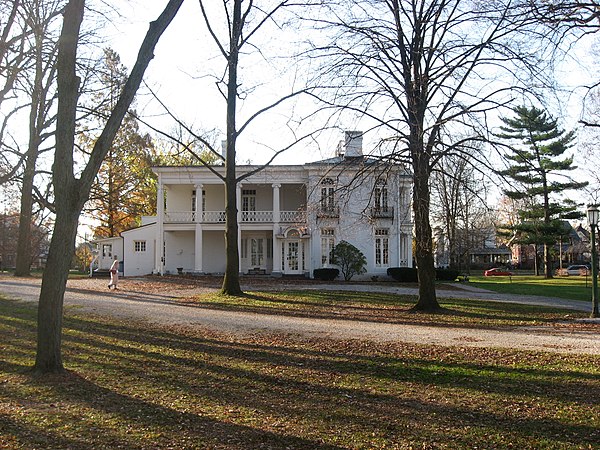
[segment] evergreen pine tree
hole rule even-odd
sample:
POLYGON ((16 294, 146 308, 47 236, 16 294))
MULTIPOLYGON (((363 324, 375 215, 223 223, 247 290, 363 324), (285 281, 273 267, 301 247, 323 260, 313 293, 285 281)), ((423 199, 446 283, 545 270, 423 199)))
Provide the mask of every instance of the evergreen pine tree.
POLYGON ((575 169, 572 156, 566 156, 565 152, 572 147, 575 136, 573 131, 567 132, 559 127, 557 121, 538 108, 521 106, 513 109, 515 117, 501 119, 504 125, 500 127, 501 133, 495 135, 508 143, 510 151, 505 156, 509 164, 508 168, 498 173, 516 182, 515 188, 504 190, 506 196, 515 200, 523 200, 528 207, 519 211, 520 222, 507 228, 516 236, 515 242, 527 244, 543 245, 544 251, 545 277, 552 278, 552 256, 550 251, 564 232, 563 220, 580 217, 581 213, 577 211, 577 206, 573 201, 558 197, 566 191, 585 187, 589 183, 574 181, 567 173, 575 169))

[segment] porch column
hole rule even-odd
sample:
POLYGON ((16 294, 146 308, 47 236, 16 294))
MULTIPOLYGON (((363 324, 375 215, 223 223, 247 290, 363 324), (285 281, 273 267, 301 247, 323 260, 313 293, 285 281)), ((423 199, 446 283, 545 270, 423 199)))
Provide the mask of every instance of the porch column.
POLYGON ((238 183, 236 187, 236 198, 237 220, 238 224, 237 231, 238 229, 237 236, 238 258, 239 262, 238 267, 238 272, 242 274, 242 269, 241 246, 241 226, 242 220, 241 204, 242 184, 238 183))
POLYGON ((203 212, 202 203, 203 185, 201 184, 196 184, 195 187, 196 196, 195 199, 195 223, 199 223, 203 221, 203 212))
POLYGON ((155 249, 155 273, 162 275, 164 274, 163 245, 164 239, 164 187, 161 178, 161 173, 159 176, 157 191, 157 219, 156 226, 155 249))
POLYGON ((281 218, 280 213, 280 190, 281 184, 272 184, 273 192, 273 236, 272 241, 273 249, 272 253, 273 261, 273 266, 271 274, 273 276, 278 277, 282 276, 281 265, 281 241, 276 237, 280 232, 280 222, 281 218))
POLYGON ((281 184, 274 184, 272 185, 273 191, 273 204, 272 208, 273 214, 273 222, 277 224, 280 222, 280 192, 281 184))
POLYGON ((195 253, 194 272, 199 273, 203 273, 203 229, 201 223, 196 223, 195 230, 195 253))

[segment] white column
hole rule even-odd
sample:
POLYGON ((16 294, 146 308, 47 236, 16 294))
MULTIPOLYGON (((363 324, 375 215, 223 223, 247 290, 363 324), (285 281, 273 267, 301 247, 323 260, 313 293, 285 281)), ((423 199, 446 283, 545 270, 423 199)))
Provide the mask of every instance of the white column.
POLYGON ((203 273, 203 229, 201 223, 197 223, 195 227, 195 256, 194 271, 197 273, 203 273))
POLYGON ((273 192, 273 238, 272 240, 273 250, 272 254, 273 258, 273 264, 272 275, 281 275, 281 241, 276 236, 280 231, 280 184, 272 184, 273 192))
POLYGON ((203 223, 203 209, 202 205, 203 191, 203 184, 195 184, 195 190, 196 194, 195 201, 195 220, 196 224, 195 229, 195 249, 194 272, 199 273, 203 272, 203 232, 202 221, 203 223))
POLYGON ((275 223, 279 223, 280 221, 280 192, 281 184, 274 184, 272 185, 273 191, 273 208, 272 206, 273 214, 273 222, 275 223))
POLYGON ((164 187, 162 182, 160 173, 159 175, 157 194, 157 217, 156 228, 155 251, 155 272, 163 276, 164 270, 163 258, 164 226, 164 187))
POLYGON ((242 184, 237 184, 236 191, 236 199, 237 219, 238 225, 237 229, 238 231, 237 236, 238 256, 239 260, 238 269, 239 273, 242 273, 242 269, 241 246, 241 223, 242 223, 241 219, 242 215, 241 208, 241 204, 242 184))
POLYGON ((202 202, 203 185, 201 184, 196 184, 195 187, 196 196, 195 201, 195 211, 196 213, 195 218, 195 222, 198 223, 203 221, 202 219, 203 215, 202 202))

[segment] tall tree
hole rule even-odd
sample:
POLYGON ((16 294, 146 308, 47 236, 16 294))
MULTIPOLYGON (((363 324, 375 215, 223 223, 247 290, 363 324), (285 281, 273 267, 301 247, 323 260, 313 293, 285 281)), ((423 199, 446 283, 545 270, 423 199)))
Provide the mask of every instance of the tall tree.
POLYGON ((530 199, 529 208, 519 211, 520 221, 511 228, 519 235, 521 242, 544 245, 545 278, 552 278, 552 259, 551 248, 564 232, 562 220, 581 216, 573 202, 567 199, 560 199, 556 197, 568 190, 585 188, 589 182, 575 182, 567 173, 577 168, 573 164, 573 156, 566 156, 565 152, 573 146, 575 135, 573 131, 567 132, 559 127, 558 122, 543 111, 535 107, 520 106, 513 109, 515 116, 510 118, 501 118, 504 125, 500 127, 501 132, 496 135, 510 145, 505 157, 510 164, 508 168, 497 173, 517 183, 516 188, 503 190, 506 196, 515 200, 530 199))
MULTIPOLYGON (((430 217, 430 181, 432 172, 442 157, 448 154, 459 154, 481 140, 487 115, 511 99, 509 93, 519 82, 513 76, 527 73, 536 80, 543 72, 543 60, 538 58, 537 39, 524 40, 528 31, 534 31, 536 25, 527 8, 508 0, 483 3, 465 0, 376 0, 372 1, 346 0, 333 6, 330 12, 321 16, 321 43, 327 32, 331 32, 330 44, 317 48, 324 57, 324 70, 329 76, 330 90, 322 96, 333 107, 341 108, 343 114, 361 115, 371 129, 377 129, 382 139, 377 147, 386 150, 390 161, 402 161, 412 169, 413 209, 415 228, 415 252, 419 281, 419 296, 415 310, 434 311, 440 308, 436 297, 434 263, 430 217), (503 78, 509 82, 494 83, 503 78), (464 137, 458 139, 458 130, 464 137)), ((487 162, 476 154, 469 159, 473 163, 484 167, 487 162)))
POLYGON ((70 0, 65 8, 63 25, 60 37, 57 63, 58 107, 56 130, 56 146, 53 170, 56 210, 56 220, 50 245, 46 269, 43 276, 38 309, 37 348, 34 370, 39 373, 63 372, 61 345, 63 306, 67 277, 75 249, 75 240, 79 217, 85 203, 88 199, 92 183, 142 81, 145 71, 154 55, 154 49, 159 39, 178 11, 184 0, 169 0, 165 8, 158 18, 152 22, 140 48, 136 62, 118 99, 79 177, 75 176, 74 164, 75 126, 80 80, 77 74, 77 51, 86 0, 70 0))
MULTIPOLYGON (((101 223, 94 230, 95 237, 112 237, 136 225, 140 216, 153 214, 155 209, 156 192, 154 183, 148 183, 153 154, 153 144, 149 134, 141 134, 135 112, 126 115, 92 186, 89 201, 86 206, 86 212, 101 223)), ((93 98, 96 106, 90 108, 92 118, 80 135, 80 143, 84 153, 89 153, 98 138, 96 131, 114 107, 118 97, 127 79, 127 69, 121 64, 119 55, 110 48, 105 50, 103 61, 98 69, 100 86, 93 98)))
POLYGON ((56 57, 58 42, 56 20, 63 7, 63 0, 41 2, 34 0, 23 0, 20 14, 27 29, 31 30, 26 40, 28 47, 28 63, 21 69, 22 73, 16 82, 23 96, 29 97, 29 133, 23 173, 21 179, 20 219, 15 276, 26 276, 30 274, 31 256, 31 229, 34 201, 34 179, 37 173, 38 160, 43 153, 49 150, 50 146, 43 147, 48 138, 52 136, 50 129, 54 121, 53 105, 55 100, 56 57))
MULTIPOLYGON (((219 37, 219 32, 222 22, 214 18, 209 13, 212 2, 200 0, 200 5, 205 23, 226 65, 225 75, 217 84, 226 103, 226 131, 225 176, 221 176, 217 171, 213 172, 225 183, 226 245, 226 268, 221 293, 229 295, 243 295, 239 280, 238 230, 237 213, 237 185, 244 179, 261 170, 273 161, 277 155, 306 138, 306 136, 297 138, 294 143, 275 152, 266 164, 251 172, 237 175, 236 167, 237 142, 240 135, 256 118, 287 100, 301 94, 304 90, 294 90, 281 96, 277 100, 253 113, 242 123, 238 124, 238 100, 246 94, 250 94, 252 90, 243 88, 240 73, 240 60, 246 50, 256 46, 251 40, 261 31, 265 32, 270 30, 269 26, 282 27, 276 20, 278 15, 288 7, 303 5, 293 0, 281 0, 270 3, 241 0, 223 1, 222 6, 226 24, 227 35, 219 37)), ((218 153, 213 148, 213 153, 218 153)))

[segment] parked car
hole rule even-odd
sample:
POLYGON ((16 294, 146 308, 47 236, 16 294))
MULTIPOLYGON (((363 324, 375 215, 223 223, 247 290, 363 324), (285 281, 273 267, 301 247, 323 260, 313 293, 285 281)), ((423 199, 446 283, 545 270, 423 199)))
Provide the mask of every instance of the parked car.
POLYGON ((590 274, 590 270, 588 266, 584 265, 572 265, 567 267, 566 271, 569 276, 575 275, 588 275, 590 274))
POLYGON ((512 276, 512 272, 508 271, 507 269, 499 268, 494 268, 487 270, 484 272, 484 276, 512 276))

